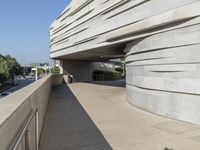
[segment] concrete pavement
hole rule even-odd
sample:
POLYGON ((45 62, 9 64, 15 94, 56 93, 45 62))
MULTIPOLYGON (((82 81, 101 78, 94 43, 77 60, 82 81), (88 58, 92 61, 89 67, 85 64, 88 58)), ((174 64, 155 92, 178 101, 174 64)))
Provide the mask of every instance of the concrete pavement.
POLYGON ((163 150, 167 148, 175 150, 199 150, 200 144, 200 127, 166 118, 143 111, 129 104, 126 100, 125 88, 120 87, 96 84, 80 83, 69 84, 69 88, 65 85, 55 87, 53 90, 47 114, 41 141, 40 150, 108 150, 112 149, 117 150, 163 150))

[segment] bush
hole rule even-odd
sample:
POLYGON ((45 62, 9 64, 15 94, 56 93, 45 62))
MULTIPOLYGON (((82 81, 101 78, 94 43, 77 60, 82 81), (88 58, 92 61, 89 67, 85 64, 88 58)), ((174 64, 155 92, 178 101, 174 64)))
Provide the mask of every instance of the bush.
POLYGON ((123 68, 122 67, 119 67, 115 68, 115 71, 121 73, 122 75, 123 71, 123 68))
POLYGON ((60 74, 60 68, 56 66, 51 69, 52 74, 60 74))
POLYGON ((93 74, 93 80, 96 81, 109 81, 110 79, 110 81, 114 80, 118 80, 122 78, 121 73, 117 72, 106 71, 96 70, 98 71, 94 71, 93 74))
POLYGON ((36 69, 38 70, 38 75, 45 74, 45 69, 41 68, 36 69))

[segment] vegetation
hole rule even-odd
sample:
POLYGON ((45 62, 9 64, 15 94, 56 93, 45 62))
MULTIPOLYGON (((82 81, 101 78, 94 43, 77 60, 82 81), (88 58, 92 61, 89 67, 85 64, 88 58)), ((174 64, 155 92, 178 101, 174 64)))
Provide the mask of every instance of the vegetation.
POLYGON ((45 69, 41 68, 37 68, 38 72, 38 76, 42 74, 45 74, 45 69))
POLYGON ((116 71, 114 72, 109 71, 105 71, 97 70, 98 71, 94 71, 93 74, 93 80, 96 81, 102 81, 117 80, 122 79, 122 77, 121 73, 116 71))
POLYGON ((122 67, 119 67, 115 68, 115 71, 121 73, 122 75, 123 71, 123 68, 122 67))
POLYGON ((60 74, 60 68, 56 66, 54 66, 51 71, 53 75, 54 74, 60 74))
POLYGON ((23 69, 20 65, 16 60, 16 59, 11 57, 10 55, 5 55, 7 56, 0 55, 0 85, 3 85, 9 82, 9 83, 14 84, 14 76, 17 75, 23 75, 23 69))

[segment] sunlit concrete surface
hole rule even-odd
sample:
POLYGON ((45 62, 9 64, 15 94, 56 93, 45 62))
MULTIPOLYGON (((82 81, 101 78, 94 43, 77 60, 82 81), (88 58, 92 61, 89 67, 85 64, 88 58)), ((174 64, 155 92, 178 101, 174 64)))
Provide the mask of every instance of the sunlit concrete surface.
POLYGON ((149 113, 136 108, 128 103, 125 98, 126 93, 124 87, 117 87, 116 83, 109 83, 116 86, 110 86, 108 82, 106 86, 99 82, 99 83, 76 83, 68 85, 63 85, 54 87, 51 97, 40 143, 40 150, 112 150, 110 149, 119 150, 163 150, 166 148, 177 150, 198 150, 200 146, 200 128, 197 126, 177 121, 149 113))
POLYGON ((111 59, 118 58, 123 58, 125 62, 126 74, 126 78, 127 100, 133 105, 144 110, 160 115, 200 125, 200 115, 199 111, 200 105, 199 99, 200 95, 200 6, 200 0, 72 0, 71 2, 52 24, 50 28, 50 58, 61 60, 61 65, 63 68, 63 73, 67 75, 72 74, 76 79, 76 81, 90 81, 94 70, 100 70, 97 66, 93 65, 93 62, 105 62, 111 59))
POLYGON ((36 140, 38 135, 40 138, 45 117, 45 114, 48 107, 49 99, 51 92, 52 86, 57 85, 62 83, 63 79, 62 75, 50 75, 46 76, 39 80, 5 97, 0 100, 0 150, 13 150, 16 145, 17 150, 36 150, 37 140, 36 140), (30 117, 30 114, 34 114, 33 118, 30 117), (37 111, 37 114, 35 114, 32 113, 37 111), (30 123, 27 123, 29 119, 30 123), (22 132, 22 130, 27 132, 22 132))

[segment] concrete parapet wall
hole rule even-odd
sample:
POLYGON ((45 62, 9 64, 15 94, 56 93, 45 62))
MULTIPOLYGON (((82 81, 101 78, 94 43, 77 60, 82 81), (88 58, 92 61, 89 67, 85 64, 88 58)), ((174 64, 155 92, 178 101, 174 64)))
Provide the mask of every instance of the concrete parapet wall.
MULTIPOLYGON (((45 77, 22 89, 0 100, 0 149, 3 150, 8 150, 15 140, 16 136, 17 135, 25 120, 31 111, 31 110, 35 110, 38 109, 39 132, 39 136, 40 135, 42 130, 42 128, 44 121, 46 111, 48 104, 49 97, 51 92, 51 88, 54 84, 61 83, 62 78, 61 74, 56 76, 51 76, 45 77)), ((30 124, 28 130, 28 137, 29 149, 31 150, 35 150, 35 119, 34 117, 30 124)), ((23 141, 20 146, 19 148, 20 150, 24 150, 25 146, 23 141)))

